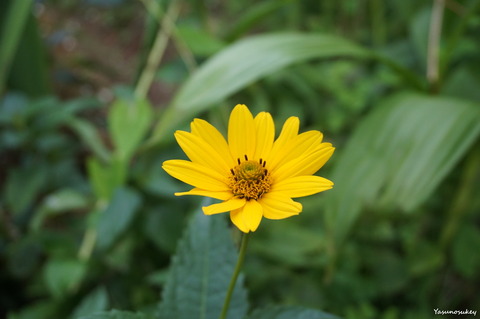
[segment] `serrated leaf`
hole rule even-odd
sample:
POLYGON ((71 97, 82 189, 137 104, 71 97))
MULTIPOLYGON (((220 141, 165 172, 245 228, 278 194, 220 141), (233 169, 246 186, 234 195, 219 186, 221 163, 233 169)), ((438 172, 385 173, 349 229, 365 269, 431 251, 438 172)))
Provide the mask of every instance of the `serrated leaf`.
POLYGON ((210 59, 197 70, 185 83, 181 88, 170 106, 157 124, 152 138, 149 143, 155 143, 172 133, 174 127, 183 120, 189 118, 215 104, 257 80, 289 65, 315 58, 328 58, 340 56, 363 58, 370 56, 369 52, 349 41, 336 36, 317 34, 282 33, 253 36, 242 40, 228 47, 210 59))
POLYGON ((408 212, 413 211, 427 199, 442 180, 462 157, 478 136, 480 132, 480 110, 476 104, 456 99, 409 94, 401 94, 387 101, 366 117, 354 132, 343 152, 331 178, 335 182, 335 186, 326 199, 326 215, 327 223, 332 230, 337 241, 342 241, 363 208, 368 207, 379 209, 398 209, 408 212))
MULTIPOLYGON (((237 259, 237 254, 223 215, 206 216, 199 210, 194 215, 183 238, 179 244, 177 253, 173 260, 169 277, 163 292, 163 299, 160 305, 160 319, 184 319, 199 318, 207 319, 219 317, 227 290, 237 259)), ((227 318, 233 319, 242 318, 246 315, 248 304, 241 275, 235 287, 233 294, 227 318)))
POLYGON ((109 204, 105 211, 101 214, 97 230, 97 249, 101 251, 108 249, 115 241, 129 226, 141 203, 141 196, 135 191, 128 188, 120 188, 115 191, 109 204))
POLYGON ((125 311, 113 310, 112 311, 95 313, 90 315, 80 317, 77 319, 146 319, 148 318, 144 315, 140 313, 134 313, 125 311))
POLYGON ((108 117, 109 131, 114 143, 116 153, 122 161, 128 162, 149 128, 152 118, 153 113, 150 104, 147 100, 135 100, 131 101, 124 99, 117 99, 111 107, 108 117))
POLYGON ((317 310, 298 307, 278 306, 276 307, 270 307, 254 311, 247 319, 339 319, 339 317, 317 310))

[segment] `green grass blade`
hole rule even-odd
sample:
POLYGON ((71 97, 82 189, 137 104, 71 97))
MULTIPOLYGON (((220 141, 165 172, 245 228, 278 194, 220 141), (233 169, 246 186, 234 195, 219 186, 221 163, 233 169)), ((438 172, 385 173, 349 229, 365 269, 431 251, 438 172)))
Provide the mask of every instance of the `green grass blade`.
POLYGON ((10 69, 11 64, 13 60, 19 43, 21 39, 22 32, 28 19, 30 13, 33 0, 24 0, 20 1, 9 1, 10 5, 4 15, 4 22, 2 26, 0 40, 0 93, 2 93, 5 87, 6 79, 10 69))

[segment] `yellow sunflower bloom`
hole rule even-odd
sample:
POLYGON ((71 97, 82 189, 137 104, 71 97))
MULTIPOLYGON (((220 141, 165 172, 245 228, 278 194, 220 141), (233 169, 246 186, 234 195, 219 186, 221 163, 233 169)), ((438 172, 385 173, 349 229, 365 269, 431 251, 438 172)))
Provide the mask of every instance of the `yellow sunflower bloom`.
POLYGON ((333 154, 334 149, 330 143, 322 143, 323 133, 313 130, 298 134, 300 120, 296 117, 290 117, 284 124, 279 136, 275 141, 275 131, 273 119, 269 113, 263 111, 254 117, 245 105, 237 105, 231 113, 228 126, 228 143, 217 129, 204 120, 196 119, 191 123, 191 132, 179 131, 175 133, 176 140, 190 160, 169 160, 164 162, 163 167, 170 175, 195 187, 188 192, 174 193, 178 196, 187 195, 200 195, 222 200, 222 202, 204 207, 203 212, 207 215, 230 212, 231 221, 242 231, 246 233, 257 229, 263 217, 270 219, 281 219, 300 214, 303 205, 291 199, 312 195, 332 188, 333 184, 330 180, 314 175, 333 154))

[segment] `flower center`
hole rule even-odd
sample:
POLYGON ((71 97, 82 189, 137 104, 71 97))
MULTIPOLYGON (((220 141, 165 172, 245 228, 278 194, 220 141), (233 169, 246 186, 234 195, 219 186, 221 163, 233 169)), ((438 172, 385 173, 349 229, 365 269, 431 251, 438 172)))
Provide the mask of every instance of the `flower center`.
POLYGON ((228 185, 235 197, 241 198, 245 198, 248 200, 253 199, 258 200, 263 194, 269 192, 272 182, 270 174, 265 167, 266 163, 261 158, 259 162, 248 160, 248 158, 245 154, 245 161, 241 162, 238 158, 238 165, 230 170, 231 174, 228 178, 228 185))

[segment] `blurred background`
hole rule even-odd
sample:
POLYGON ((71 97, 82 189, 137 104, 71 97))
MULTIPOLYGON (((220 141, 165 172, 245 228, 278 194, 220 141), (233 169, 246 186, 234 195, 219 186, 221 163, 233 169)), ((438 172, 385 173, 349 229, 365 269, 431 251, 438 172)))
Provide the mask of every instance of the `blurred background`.
POLYGON ((205 118, 225 133, 230 109, 239 103, 248 105, 253 112, 271 111, 278 130, 288 116, 300 116, 302 131, 313 129, 323 131, 325 140, 334 144, 336 153, 319 174, 336 182, 333 190, 300 200, 305 208, 300 216, 280 221, 264 220, 251 239, 244 270, 251 308, 273 304, 298 305, 321 309, 348 319, 433 318, 435 309, 449 310, 480 309, 480 0, 266 0, 262 1, 178 0, 2 0, 0 10, 0 317, 11 319, 76 318, 96 310, 119 309, 155 312, 175 249, 191 212, 201 207, 201 198, 175 198, 172 193, 189 189, 163 172, 160 165, 165 159, 185 158, 171 134, 177 129, 186 129, 193 117, 205 118))

